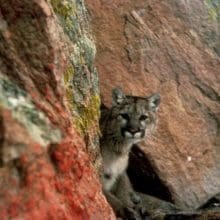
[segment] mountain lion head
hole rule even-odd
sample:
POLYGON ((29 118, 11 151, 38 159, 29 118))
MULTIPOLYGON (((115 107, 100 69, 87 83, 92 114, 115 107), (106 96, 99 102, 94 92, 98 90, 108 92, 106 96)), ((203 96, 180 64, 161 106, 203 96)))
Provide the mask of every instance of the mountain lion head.
POLYGON ((112 123, 113 128, 117 133, 121 139, 131 141, 135 143, 139 142, 142 139, 152 130, 156 123, 156 113, 160 103, 160 95, 156 93, 148 97, 142 97, 126 95, 119 89, 117 88, 112 90, 112 96, 113 101, 112 108, 112 112, 111 117, 115 119, 113 125, 112 123))

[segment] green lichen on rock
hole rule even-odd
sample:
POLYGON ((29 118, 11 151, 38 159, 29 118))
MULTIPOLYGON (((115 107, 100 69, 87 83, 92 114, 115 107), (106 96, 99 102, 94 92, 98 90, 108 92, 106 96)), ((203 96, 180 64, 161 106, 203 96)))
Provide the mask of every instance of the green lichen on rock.
POLYGON ((220 22, 220 1, 218 0, 205 0, 205 5, 207 6, 210 18, 211 19, 215 21, 216 21, 220 22))
POLYGON ((99 108, 100 104, 100 97, 97 95, 90 97, 89 103, 86 106, 82 107, 79 109, 80 115, 75 121, 75 124, 77 128, 84 133, 85 133, 90 129, 97 130, 98 132, 98 127, 96 122, 97 122, 100 116, 99 108))
MULTIPOLYGON (((100 97, 99 95, 89 96, 87 100, 86 99, 83 105, 82 105, 75 101, 77 99, 77 95, 76 93, 74 98, 73 87, 71 83, 73 78, 74 70, 71 66, 69 66, 66 71, 64 75, 64 79, 66 86, 66 98, 68 101, 69 107, 71 110, 73 114, 74 118, 73 117, 75 128, 76 126, 77 130, 83 134, 87 134, 85 133, 88 132, 90 128, 95 128, 95 126, 98 132, 97 121, 99 120, 100 112, 99 110, 100 106, 100 97)), ((79 100, 82 97, 78 97, 79 100)))
POLYGON ((74 69, 72 65, 69 65, 64 74, 64 83, 67 84, 72 81, 72 79, 74 75, 74 69))
POLYGON ((78 26, 77 28, 78 22, 72 22, 75 20, 76 16, 77 9, 76 6, 76 1, 70 0, 64 0, 66 1, 58 0, 52 0, 50 1, 55 13, 57 14, 64 30, 69 36, 71 38, 76 36, 76 32, 79 28, 78 26), (70 34, 71 33, 73 34, 70 34))
POLYGON ((44 113, 37 109, 34 104, 24 90, 21 89, 15 84, 0 75, 0 106, 10 110, 14 119, 15 119, 22 124, 33 139, 37 143, 44 147, 48 146, 48 144, 53 143, 58 143, 61 139, 61 133, 59 130, 52 127, 49 120, 44 113))
POLYGON ((55 12, 65 19, 66 19, 70 16, 74 14, 74 12, 76 12, 75 4, 70 4, 70 2, 66 1, 56 0, 52 0, 50 1, 52 5, 55 12))
POLYGON ((67 43, 68 53, 68 66, 64 74, 64 82, 66 90, 66 98, 73 116, 73 123, 76 128, 88 141, 86 141, 89 151, 95 153, 97 146, 97 141, 99 133, 99 128, 98 130, 100 100, 99 91, 98 75, 94 65, 94 60, 96 53, 96 49, 90 30, 88 14, 83 0, 50 0, 51 4, 59 20, 60 24, 63 29, 64 33, 68 39, 67 43))

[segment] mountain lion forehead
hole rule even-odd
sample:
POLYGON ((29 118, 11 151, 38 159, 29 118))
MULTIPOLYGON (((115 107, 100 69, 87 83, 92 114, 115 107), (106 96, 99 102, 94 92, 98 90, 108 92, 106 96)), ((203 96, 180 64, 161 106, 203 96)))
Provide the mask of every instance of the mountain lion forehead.
POLYGON ((127 97, 127 102, 128 100, 127 104, 129 104, 135 106, 135 108, 139 109, 140 108, 146 108, 148 105, 148 101, 147 99, 142 97, 138 97, 134 96, 135 97, 127 97))
POLYGON ((138 96, 126 96, 126 98, 127 100, 135 103, 140 101, 145 102, 147 101, 147 98, 138 96))
POLYGON ((132 97, 125 97, 127 98, 125 102, 121 104, 120 109, 121 111, 130 112, 130 113, 133 112, 141 113, 146 111, 148 108, 148 100, 146 98, 132 97))

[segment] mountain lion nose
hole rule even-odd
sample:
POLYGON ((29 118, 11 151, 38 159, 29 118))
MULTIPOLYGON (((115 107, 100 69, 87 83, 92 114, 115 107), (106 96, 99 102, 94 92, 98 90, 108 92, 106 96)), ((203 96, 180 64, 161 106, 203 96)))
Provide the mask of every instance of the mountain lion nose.
POLYGON ((133 134, 139 131, 139 129, 133 128, 129 128, 128 131, 133 134))

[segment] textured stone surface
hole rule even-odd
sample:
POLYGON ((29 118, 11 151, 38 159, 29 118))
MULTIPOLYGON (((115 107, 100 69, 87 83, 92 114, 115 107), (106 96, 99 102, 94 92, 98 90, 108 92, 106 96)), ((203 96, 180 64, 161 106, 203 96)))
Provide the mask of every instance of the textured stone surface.
MULTIPOLYGON (((162 97, 161 107, 159 111, 159 121, 157 131, 141 147, 145 153, 161 180, 169 190, 171 194, 171 201, 184 209, 194 209, 206 202, 212 196, 220 191, 220 166, 219 133, 219 114, 220 62, 217 51, 218 49, 219 23, 218 15, 213 22, 210 13, 209 1, 195 1, 178 1, 160 0, 148 1, 139 0, 135 1, 99 0, 86 0, 92 18, 93 28, 96 37, 97 51, 96 62, 100 78, 101 91, 104 103, 110 106, 111 89, 116 86, 121 87, 125 92, 129 92, 134 95, 147 95, 158 90, 162 97), (205 38, 212 32, 214 37, 205 38), (203 27, 201 31, 199 25, 203 27)), ((220 8, 216 6, 214 12, 218 12, 220 8)), ((147 182, 142 183, 147 187, 147 182)))
POLYGON ((97 83, 97 74, 93 65, 93 61, 95 54, 95 47, 90 34, 87 14, 83 1, 58 1, 54 0, 50 1, 39 0, 9 1, 0 0, 0 219, 96 219, 115 219, 112 211, 101 192, 101 187, 91 161, 98 161, 95 165, 99 166, 97 142, 98 136, 99 95, 97 83))
POLYGON ((177 17, 184 21, 187 25, 189 27, 195 30, 198 35, 200 36, 200 40, 208 44, 210 48, 212 48, 220 57, 220 40, 219 42, 220 34, 220 1, 218 0, 207 0, 199 1, 201 0, 187 1, 184 0, 176 1, 169 0, 170 8, 175 15, 177 17))

